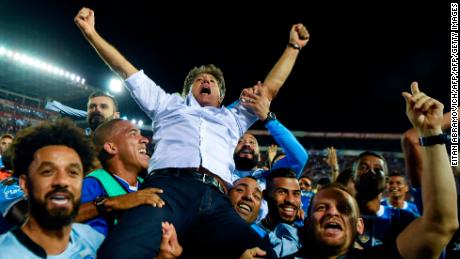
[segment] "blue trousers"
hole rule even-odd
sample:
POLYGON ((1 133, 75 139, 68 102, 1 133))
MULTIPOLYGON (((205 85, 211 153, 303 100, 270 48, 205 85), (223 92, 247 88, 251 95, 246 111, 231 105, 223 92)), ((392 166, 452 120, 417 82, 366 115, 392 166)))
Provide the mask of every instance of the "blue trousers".
POLYGON ((162 172, 162 173, 150 175, 145 181, 142 188, 152 187, 164 189, 164 193, 159 196, 166 202, 162 208, 144 205, 131 209, 124 213, 118 224, 109 234, 98 251, 98 258, 153 258, 158 252, 162 234, 161 229, 161 222, 166 221, 174 224, 179 237, 179 241, 184 248, 183 258, 237 258, 247 249, 257 246, 265 250, 269 250, 267 258, 272 257, 272 252, 267 244, 259 236, 235 211, 232 207, 229 198, 211 186, 195 180, 186 174, 178 174, 174 172, 162 172))

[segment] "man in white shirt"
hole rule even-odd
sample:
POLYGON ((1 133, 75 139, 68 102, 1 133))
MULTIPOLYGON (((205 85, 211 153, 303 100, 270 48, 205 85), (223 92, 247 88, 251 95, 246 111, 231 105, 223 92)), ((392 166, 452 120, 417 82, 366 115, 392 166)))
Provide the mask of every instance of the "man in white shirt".
POLYGON ((239 102, 227 109, 222 103, 225 93, 225 84, 222 71, 213 65, 206 65, 192 69, 185 80, 183 94, 168 94, 141 71, 138 70, 96 32, 95 25, 94 12, 87 8, 82 8, 75 18, 75 22, 85 37, 111 69, 125 79, 126 87, 140 107, 153 120, 153 139, 156 147, 149 164, 150 177, 146 179, 143 188, 152 187, 163 189, 165 193, 160 196, 166 203, 163 209, 141 206, 126 212, 125 216, 128 220, 122 219, 101 247, 99 256, 114 258, 145 258, 155 256, 158 252, 161 235, 161 221, 170 221, 176 228, 184 248, 184 256, 194 249, 201 250, 201 257, 235 258, 243 253, 245 249, 262 245, 261 240, 236 213, 225 195, 227 188, 232 182, 231 176, 234 169, 233 152, 238 140, 257 119, 265 120, 269 114, 255 114, 250 110, 257 105, 268 105, 287 78, 302 47, 306 45, 309 39, 308 30, 301 24, 296 24, 291 29, 289 42, 281 57, 264 80, 265 95, 259 95, 258 86, 243 90, 242 99, 246 102, 239 102), (200 232, 200 238, 193 238, 196 232, 200 232))

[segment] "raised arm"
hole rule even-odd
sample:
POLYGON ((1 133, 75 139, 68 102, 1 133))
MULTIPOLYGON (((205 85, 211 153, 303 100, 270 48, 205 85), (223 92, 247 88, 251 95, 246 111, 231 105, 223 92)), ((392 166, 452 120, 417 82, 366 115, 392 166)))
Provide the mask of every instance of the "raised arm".
POLYGON ((291 72, 296 60, 298 55, 301 50, 308 42, 310 37, 309 33, 303 24, 296 24, 292 26, 290 33, 289 41, 283 53, 277 62, 271 70, 264 80, 264 86, 268 88, 268 97, 271 101, 275 98, 279 90, 284 83, 291 72))
POLYGON ((95 28, 95 17, 94 13, 91 9, 87 8, 82 8, 78 13, 74 20, 76 24, 83 34, 86 39, 93 47, 104 62, 109 66, 111 70, 115 72, 124 79, 137 72, 138 70, 116 49, 98 34, 95 28))
MULTIPOLYGON (((421 156, 423 163, 423 172, 421 177, 421 181, 423 193, 422 197, 424 209, 422 216, 411 223, 397 238, 397 246, 399 251, 403 258, 437 258, 449 241, 458 227, 457 211, 456 190, 454 178, 450 166, 448 155, 444 143, 421 147, 421 156)), ((421 137, 428 137, 438 135, 442 133, 443 109, 443 104, 436 100, 419 91, 418 85, 415 81, 411 86, 412 94, 404 92, 403 95, 406 100, 406 112, 409 119, 416 130, 421 137)))

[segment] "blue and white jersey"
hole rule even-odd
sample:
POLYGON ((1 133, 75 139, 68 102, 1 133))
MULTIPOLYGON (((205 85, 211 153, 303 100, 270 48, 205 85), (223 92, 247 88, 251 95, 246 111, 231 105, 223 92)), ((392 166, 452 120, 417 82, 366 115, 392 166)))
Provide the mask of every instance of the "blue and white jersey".
POLYGON ((61 254, 51 255, 47 255, 44 249, 33 241, 23 232, 19 229, 15 229, 0 236, 0 246, 3 250, 0 254, 0 259, 13 259, 22 258, 33 259, 37 258, 60 259, 91 259, 96 258, 97 250, 104 239, 104 236, 85 224, 73 223, 69 243, 66 249, 61 254))

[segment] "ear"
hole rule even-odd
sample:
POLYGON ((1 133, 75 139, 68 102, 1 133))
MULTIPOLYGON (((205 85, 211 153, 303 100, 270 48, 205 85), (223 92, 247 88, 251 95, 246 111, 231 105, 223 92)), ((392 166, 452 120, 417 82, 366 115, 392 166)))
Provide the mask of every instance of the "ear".
POLYGON ((364 222, 362 218, 360 217, 359 216, 357 223, 357 232, 360 236, 361 235, 364 233, 364 222))
POLYGON ((117 152, 117 148, 115 144, 111 142, 107 142, 105 143, 104 143, 103 147, 105 151, 106 152, 111 155, 115 155, 117 152))
POLYGON ((24 192, 27 197, 29 193, 28 187, 26 182, 27 180, 27 175, 25 174, 21 174, 19 177, 19 184, 21 188, 24 192))
POLYGON ((120 112, 115 112, 113 115, 113 119, 119 119, 120 117, 120 112))

